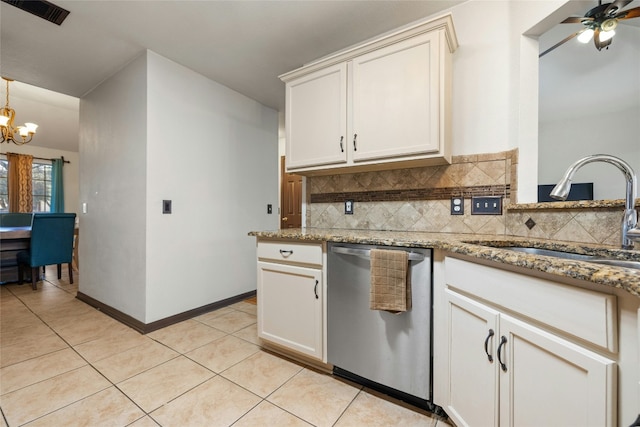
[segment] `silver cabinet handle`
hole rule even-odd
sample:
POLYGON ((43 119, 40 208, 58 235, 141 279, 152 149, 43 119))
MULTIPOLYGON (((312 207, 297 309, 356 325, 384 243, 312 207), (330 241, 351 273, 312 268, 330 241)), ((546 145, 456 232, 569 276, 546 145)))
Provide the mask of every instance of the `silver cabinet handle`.
POLYGON ((355 151, 357 151, 356 138, 357 140, 357 134, 354 134, 353 143, 354 152, 355 151))

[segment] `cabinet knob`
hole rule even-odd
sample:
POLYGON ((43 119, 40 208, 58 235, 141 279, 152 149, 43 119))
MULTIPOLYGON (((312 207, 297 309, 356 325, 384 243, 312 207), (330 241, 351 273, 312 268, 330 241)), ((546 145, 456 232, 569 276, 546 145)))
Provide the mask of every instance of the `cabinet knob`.
POLYGON ((285 222, 288 221, 288 217, 283 217, 282 220, 283 221, 285 222))

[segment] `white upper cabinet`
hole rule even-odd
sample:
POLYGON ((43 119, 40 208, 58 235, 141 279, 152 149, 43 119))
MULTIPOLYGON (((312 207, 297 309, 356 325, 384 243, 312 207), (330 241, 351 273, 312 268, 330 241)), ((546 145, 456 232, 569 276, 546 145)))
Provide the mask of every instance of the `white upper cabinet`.
POLYGON ((458 47, 450 14, 439 18, 408 27, 323 59, 281 76, 286 85, 286 154, 288 171, 305 174, 336 173, 409 167, 450 162, 451 53, 458 47))
POLYGON ((288 169, 296 169, 312 165, 328 165, 343 164, 347 162, 346 146, 347 118, 347 101, 346 97, 347 87, 347 67, 344 62, 312 73, 298 79, 286 85, 286 105, 287 141, 297 140, 297 144, 286 144, 286 165, 288 169))

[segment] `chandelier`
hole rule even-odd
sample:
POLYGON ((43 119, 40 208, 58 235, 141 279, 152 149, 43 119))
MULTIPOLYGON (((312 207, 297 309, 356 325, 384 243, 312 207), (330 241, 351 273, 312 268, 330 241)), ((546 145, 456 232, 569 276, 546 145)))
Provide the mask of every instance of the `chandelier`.
POLYGON ((9 82, 14 80, 4 77, 1 78, 6 81, 6 105, 0 109, 0 129, 2 136, 0 143, 7 142, 7 143, 12 142, 17 145, 22 145, 31 141, 37 129, 38 125, 31 123, 27 123, 23 126, 14 127, 15 111, 9 105, 9 82))

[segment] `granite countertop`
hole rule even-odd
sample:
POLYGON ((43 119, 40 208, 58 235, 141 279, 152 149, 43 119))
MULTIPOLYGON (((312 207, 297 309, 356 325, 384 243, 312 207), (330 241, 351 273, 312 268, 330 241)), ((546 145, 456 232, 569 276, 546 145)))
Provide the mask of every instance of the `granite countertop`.
POLYGON ((305 241, 318 241, 395 246, 433 248, 503 264, 529 269, 562 277, 586 281, 601 285, 622 289, 640 298, 640 270, 547 256, 529 254, 499 248, 509 246, 522 246, 614 258, 621 260, 640 261, 640 250, 623 250, 611 246, 564 242, 509 236, 414 232, 310 228, 250 232, 249 235, 259 238, 305 241))

